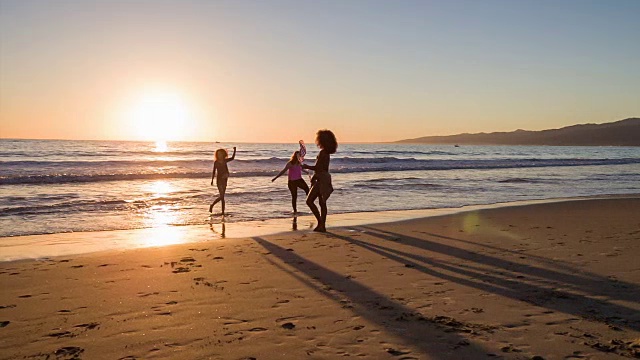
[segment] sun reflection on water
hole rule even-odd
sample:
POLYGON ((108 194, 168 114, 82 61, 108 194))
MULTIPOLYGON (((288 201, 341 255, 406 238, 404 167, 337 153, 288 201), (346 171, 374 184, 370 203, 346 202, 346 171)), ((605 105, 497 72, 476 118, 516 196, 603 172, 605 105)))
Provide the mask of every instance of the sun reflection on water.
POLYGON ((175 188, 172 184, 167 181, 163 180, 158 180, 149 184, 147 188, 149 192, 151 192, 154 196, 159 197, 163 196, 174 191, 176 189, 175 188))
MULTIPOLYGON (((185 237, 183 229, 176 225, 180 223, 180 217, 176 207, 170 204, 158 204, 149 208, 145 214, 145 225, 153 229, 149 235, 145 238, 144 242, 146 246, 161 246, 181 243, 185 242, 185 237)), ((164 197, 176 190, 170 182, 163 180, 158 180, 150 183, 147 188, 153 198, 159 198, 164 197)))
POLYGON ((144 242, 146 246, 162 246, 181 243, 185 242, 185 238, 184 233, 180 227, 172 225, 178 223, 178 216, 171 206, 165 205, 151 207, 148 212, 145 221, 153 230, 145 239, 144 242))
POLYGON ((165 140, 157 140, 155 143, 155 147, 154 152, 166 152, 168 148, 167 143, 165 140))

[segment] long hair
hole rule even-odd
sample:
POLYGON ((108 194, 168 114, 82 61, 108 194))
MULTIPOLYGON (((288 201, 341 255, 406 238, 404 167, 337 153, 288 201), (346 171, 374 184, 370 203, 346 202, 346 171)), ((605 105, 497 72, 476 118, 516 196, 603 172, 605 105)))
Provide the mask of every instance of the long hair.
POLYGON ((290 159, 290 163, 293 165, 297 165, 300 164, 300 153, 299 151, 295 151, 292 155, 290 159))
POLYGON ((218 161, 224 159, 226 159, 228 156, 226 149, 221 148, 217 150, 216 149, 214 156, 214 161, 218 161))
POLYGON ((337 150, 338 145, 337 140, 335 136, 332 131, 325 129, 317 131, 315 143, 322 149, 326 151, 330 154, 334 154, 337 150))

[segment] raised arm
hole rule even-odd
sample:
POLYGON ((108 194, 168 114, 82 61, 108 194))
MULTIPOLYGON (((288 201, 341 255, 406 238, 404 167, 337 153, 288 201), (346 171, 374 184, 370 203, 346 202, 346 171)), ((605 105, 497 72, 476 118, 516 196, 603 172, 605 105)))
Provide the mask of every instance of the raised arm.
POLYGON ((233 161, 235 158, 236 152, 236 148, 234 145, 233 149, 233 153, 231 157, 226 160, 228 162, 233 161))
POLYGON ((284 174, 291 166, 290 162, 287 162, 287 163, 282 171, 278 174, 272 179, 272 182, 276 180, 276 179, 284 174))

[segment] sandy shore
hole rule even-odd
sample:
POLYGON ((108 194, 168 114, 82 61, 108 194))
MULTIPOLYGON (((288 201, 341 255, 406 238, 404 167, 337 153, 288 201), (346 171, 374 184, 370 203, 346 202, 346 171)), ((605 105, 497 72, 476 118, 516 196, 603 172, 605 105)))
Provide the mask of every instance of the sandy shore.
POLYGON ((368 359, 473 359, 492 358, 525 359, 603 359, 640 356, 640 198, 573 201, 483 210, 379 225, 363 225, 334 229, 328 235, 302 231, 275 235, 61 257, 39 261, 30 260, 0 263, 0 359, 155 359, 333 359, 347 356, 368 359))

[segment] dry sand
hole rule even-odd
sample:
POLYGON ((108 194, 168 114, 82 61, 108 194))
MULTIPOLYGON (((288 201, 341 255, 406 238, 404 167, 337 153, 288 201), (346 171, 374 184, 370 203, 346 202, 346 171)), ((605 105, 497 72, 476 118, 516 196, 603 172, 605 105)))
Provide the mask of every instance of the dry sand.
POLYGON ((300 232, 258 237, 61 257, 38 261, 0 262, 0 359, 333 359, 347 356, 366 359, 473 359, 494 358, 517 359, 613 359, 640 355, 640 198, 586 200, 493 209, 402 222, 331 229, 329 234, 300 232))

